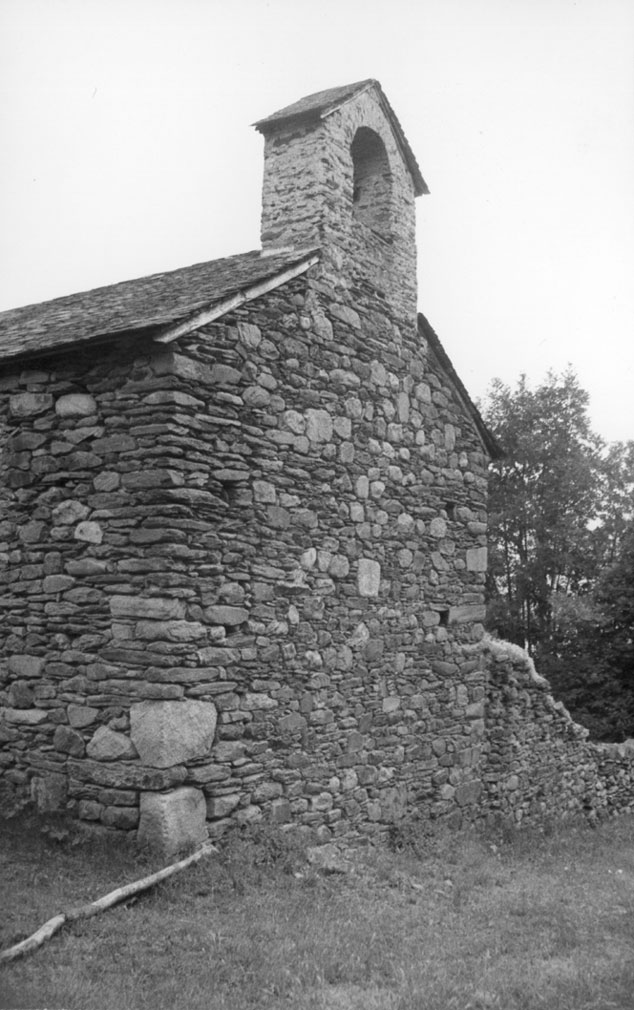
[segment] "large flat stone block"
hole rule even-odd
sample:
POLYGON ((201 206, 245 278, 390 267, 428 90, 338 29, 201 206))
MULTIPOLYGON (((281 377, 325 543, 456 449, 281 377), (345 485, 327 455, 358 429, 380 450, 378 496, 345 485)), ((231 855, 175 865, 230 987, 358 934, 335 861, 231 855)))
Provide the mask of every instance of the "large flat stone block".
POLYGON ((93 415, 97 412, 97 404, 94 398, 90 394, 74 393, 60 396, 55 405, 55 410, 58 415, 63 418, 72 417, 81 417, 93 415))
POLYGON ((113 618, 135 618, 157 620, 177 620, 185 618, 186 604, 180 600, 169 598, 114 595, 110 600, 110 608, 113 618))
POLYGON ((47 393, 22 392, 14 395, 10 397, 10 412, 13 417, 26 417, 36 415, 44 412, 53 406, 53 396, 47 393))
POLYGON ((166 768, 209 755, 213 741, 217 718, 216 708, 211 702, 188 701, 147 701, 132 705, 130 712, 130 736, 143 764, 151 767, 166 768))
POLYGON ((487 568, 487 547, 478 547, 480 548, 467 549, 466 556, 467 570, 477 572, 486 572, 487 568))
POLYGON ((183 787, 168 793, 142 793, 140 800, 140 819, 137 837, 138 843, 166 856, 171 855, 186 847, 196 846, 207 840, 206 817, 206 803, 202 791, 189 787, 183 787))
POLYGON ((465 623, 473 621, 480 622, 485 620, 486 614, 486 606, 483 604, 465 604, 449 608, 449 624, 461 623, 465 623))
POLYGON ((367 597, 373 597, 378 596, 380 586, 381 570, 379 563, 371 559, 361 558, 358 564, 358 591, 360 596, 367 597))

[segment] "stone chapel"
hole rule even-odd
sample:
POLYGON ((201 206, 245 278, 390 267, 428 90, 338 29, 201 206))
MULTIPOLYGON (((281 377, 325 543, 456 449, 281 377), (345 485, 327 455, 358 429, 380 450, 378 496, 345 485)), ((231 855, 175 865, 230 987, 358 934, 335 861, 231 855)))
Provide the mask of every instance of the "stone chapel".
MULTIPOLYGON (((527 765, 525 786, 510 743, 505 758, 487 724, 487 704, 499 724, 507 710, 491 703, 491 678, 476 646, 483 636, 488 464, 498 450, 434 331, 417 309, 414 199, 428 190, 401 126, 377 80, 367 80, 309 96, 255 124, 265 142, 261 250, 0 313, 0 549, 3 622, 0 646, 0 769, 5 790, 107 830, 137 833, 138 839, 170 851, 260 819, 310 829, 322 840, 349 834, 381 834, 408 812, 457 824, 478 821, 491 807, 529 810, 535 777, 527 765)), ((531 691, 544 693, 539 681, 523 670, 531 691)))

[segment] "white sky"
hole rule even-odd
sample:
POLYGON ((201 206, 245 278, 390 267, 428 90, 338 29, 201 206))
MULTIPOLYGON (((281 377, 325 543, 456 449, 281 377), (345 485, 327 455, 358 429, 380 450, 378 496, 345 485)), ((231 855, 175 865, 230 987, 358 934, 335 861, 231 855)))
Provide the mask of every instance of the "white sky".
POLYGON ((534 382, 571 364, 590 396, 594 428, 608 440, 634 437, 634 0, 263 0, 0 0, 0 310, 258 247, 263 141, 248 124, 311 92, 369 77, 379 79, 403 126, 432 194, 418 199, 419 304, 434 326, 473 398, 482 397, 494 375, 514 385, 522 371, 534 382))

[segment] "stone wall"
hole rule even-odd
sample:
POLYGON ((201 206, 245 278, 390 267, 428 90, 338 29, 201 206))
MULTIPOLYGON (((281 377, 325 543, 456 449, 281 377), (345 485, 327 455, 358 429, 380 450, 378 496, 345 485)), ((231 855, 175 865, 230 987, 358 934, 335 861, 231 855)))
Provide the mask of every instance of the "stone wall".
POLYGON ((167 349, 123 339, 98 354, 47 359, 2 378, 4 508, 1 533, 6 632, 2 645, 2 759, 6 783, 32 793, 43 807, 61 806, 104 826, 133 830, 152 799, 176 791, 179 804, 203 797, 212 831, 265 816, 318 828, 324 837, 350 830, 380 831, 414 801, 432 815, 470 816, 482 729, 483 676, 463 646, 480 637, 486 548, 486 455, 471 421, 424 342, 358 300, 354 310, 315 271, 167 349), (149 708, 163 727, 168 710, 183 735, 191 721, 186 704, 197 703, 202 722, 217 720, 213 746, 164 747, 161 760, 143 751, 134 721, 149 708))
POLYGON ((562 703, 554 700, 548 682, 536 672, 532 662, 524 651, 510 644, 486 639, 478 649, 483 655, 486 677, 485 751, 481 771, 484 788, 482 799, 484 819, 500 817, 503 821, 517 823, 576 815, 593 818, 634 810, 634 741, 623 744, 594 743, 588 740, 588 731, 574 722, 562 703))

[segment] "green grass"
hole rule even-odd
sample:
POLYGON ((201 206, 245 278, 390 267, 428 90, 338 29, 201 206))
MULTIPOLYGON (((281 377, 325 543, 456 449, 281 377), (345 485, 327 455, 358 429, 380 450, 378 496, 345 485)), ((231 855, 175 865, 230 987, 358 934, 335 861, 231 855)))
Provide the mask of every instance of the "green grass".
MULTIPOLYGON (((501 836, 449 835, 433 840, 405 831, 396 834, 399 852, 377 847, 355 850, 350 873, 324 876, 307 866, 299 846, 271 832, 257 831, 234 837, 226 849, 130 903, 66 928, 37 952, 0 969, 0 1006, 66 1008, 70 1010, 161 1010, 177 1006, 195 1010, 472 1010, 607 1010, 634 1008, 634 818, 624 817, 593 829, 580 823, 546 833, 526 830, 501 836)), ((32 822, 5 823, 0 868, 4 901, 0 945, 5 947, 33 931, 56 912, 94 898, 157 867, 124 847, 74 844, 43 836, 32 822)))

